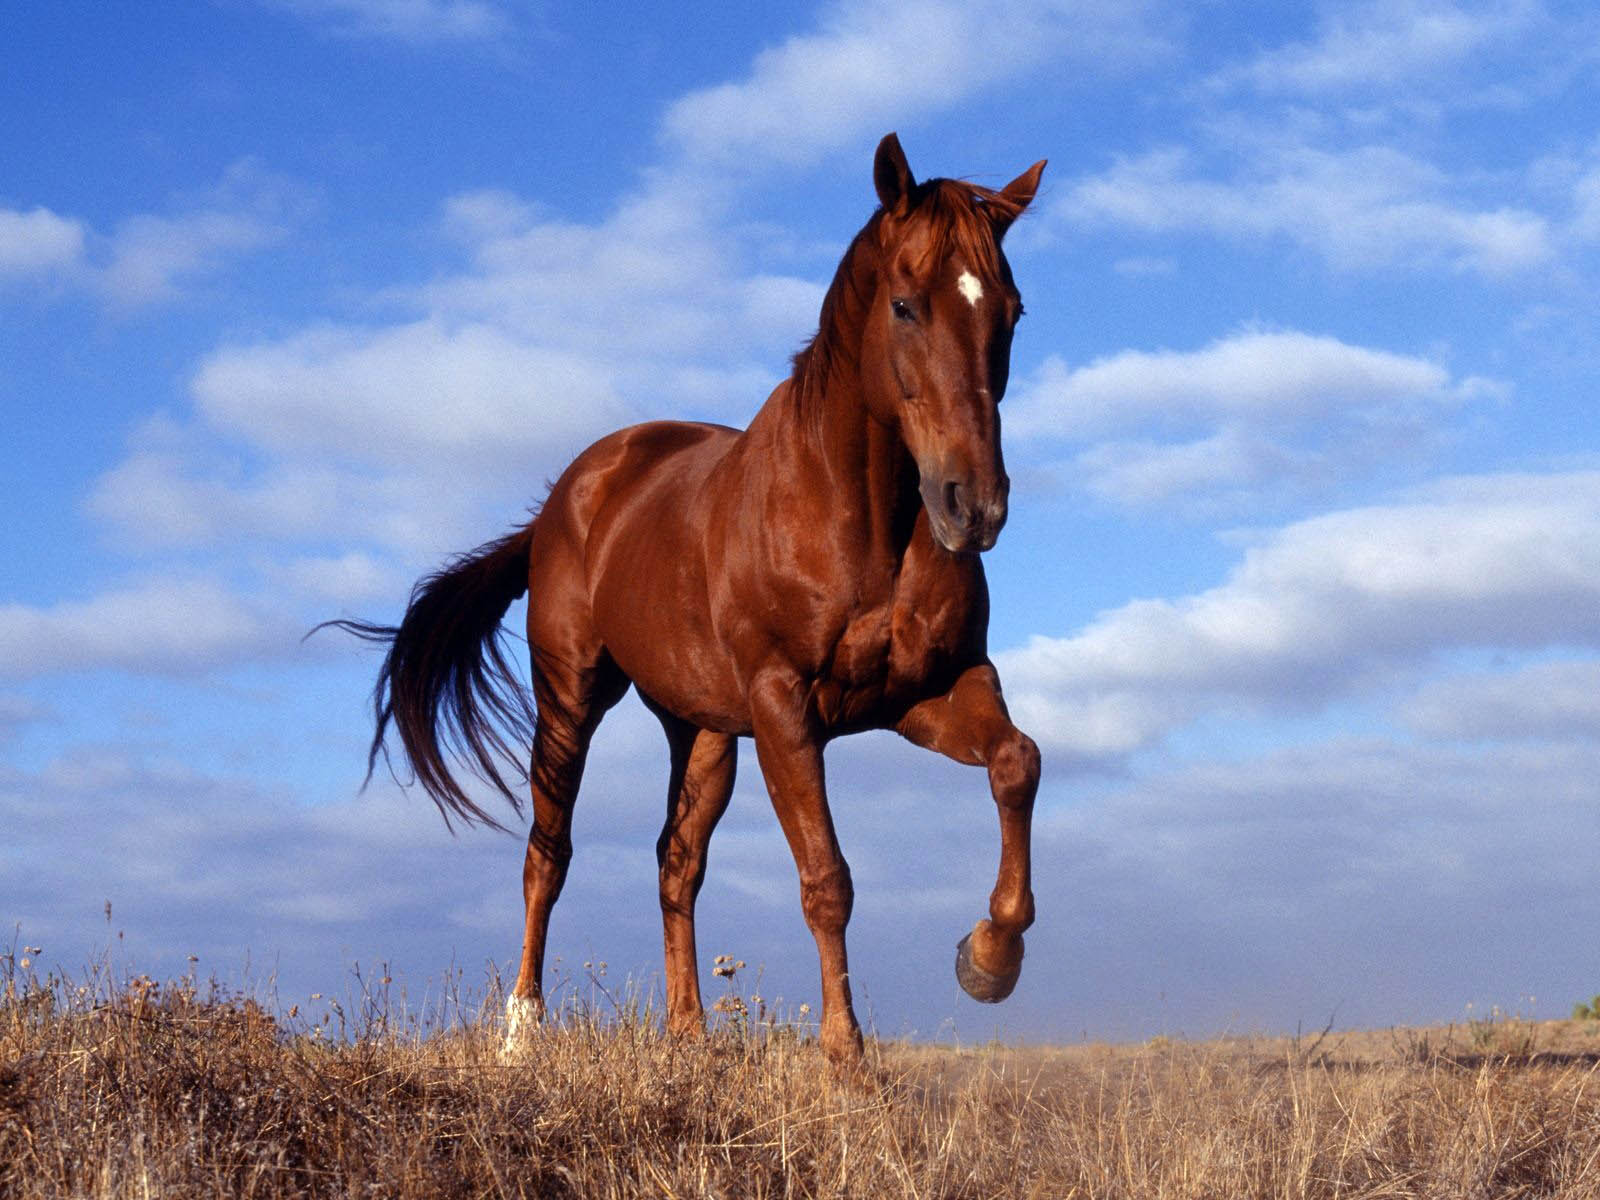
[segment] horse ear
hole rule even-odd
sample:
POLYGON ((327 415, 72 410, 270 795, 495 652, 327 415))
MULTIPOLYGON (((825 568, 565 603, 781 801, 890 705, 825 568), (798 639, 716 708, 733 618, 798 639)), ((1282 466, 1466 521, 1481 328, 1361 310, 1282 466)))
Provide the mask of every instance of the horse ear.
POLYGON ((890 132, 880 142, 876 152, 874 167, 874 182, 879 199, 885 211, 892 212, 904 206, 915 184, 910 168, 896 133, 890 132))
POLYGON ((993 208, 993 221, 997 238, 1002 236, 1014 221, 1036 196, 1047 160, 1039 160, 996 194, 1006 202, 993 208))

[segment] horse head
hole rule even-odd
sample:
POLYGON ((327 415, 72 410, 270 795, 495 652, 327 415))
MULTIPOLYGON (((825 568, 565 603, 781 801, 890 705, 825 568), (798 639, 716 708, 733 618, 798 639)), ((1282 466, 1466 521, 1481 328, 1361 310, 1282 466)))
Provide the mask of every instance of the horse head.
POLYGON ((1007 229, 1034 197, 1046 162, 1041 160, 1000 191, 943 178, 916 183, 895 133, 879 143, 873 175, 882 208, 876 229, 879 268, 862 341, 861 373, 867 405, 877 419, 897 430, 920 475, 919 489, 934 538, 950 552, 985 551, 993 546, 1006 519, 1009 484, 1001 450, 999 403, 1008 382, 1012 334, 1024 309, 1000 244, 1007 229))

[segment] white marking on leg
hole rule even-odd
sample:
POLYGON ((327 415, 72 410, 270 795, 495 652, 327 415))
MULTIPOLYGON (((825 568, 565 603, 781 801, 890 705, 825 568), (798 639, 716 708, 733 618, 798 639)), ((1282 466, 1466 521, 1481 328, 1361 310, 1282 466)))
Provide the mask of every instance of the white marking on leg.
POLYGON ((506 1037, 502 1052, 505 1056, 514 1056, 528 1041, 543 1015, 543 1005, 534 999, 512 995, 508 997, 506 1004, 506 1037))
POLYGON ((957 281, 958 287, 962 294, 972 306, 976 306, 983 295, 983 288, 981 282, 969 271, 963 271, 957 281))

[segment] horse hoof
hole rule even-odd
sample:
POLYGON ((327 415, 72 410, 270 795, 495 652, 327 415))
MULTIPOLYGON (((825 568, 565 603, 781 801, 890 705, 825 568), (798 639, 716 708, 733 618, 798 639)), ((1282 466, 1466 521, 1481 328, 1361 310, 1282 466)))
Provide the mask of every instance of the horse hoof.
POLYGON ((998 976, 985 971, 973 961, 971 946, 971 936, 970 932, 958 942, 955 969, 957 980, 965 992, 974 999, 983 1003, 997 1003, 1005 999, 1012 993, 1020 975, 1020 954, 1016 967, 1006 975, 998 976))

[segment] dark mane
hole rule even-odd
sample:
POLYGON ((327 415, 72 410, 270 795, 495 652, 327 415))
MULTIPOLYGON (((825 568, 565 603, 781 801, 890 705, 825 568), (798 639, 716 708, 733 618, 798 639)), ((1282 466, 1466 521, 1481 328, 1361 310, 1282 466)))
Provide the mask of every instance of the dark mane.
MULTIPOLYGON (((818 331, 793 358, 791 378, 802 417, 816 420, 828 376, 835 367, 853 368, 865 310, 871 300, 870 286, 879 266, 879 229, 886 214, 880 206, 850 244, 825 295, 820 311, 818 331)), ((941 260, 957 253, 972 269, 993 280, 1001 274, 1000 240, 995 234, 995 220, 1005 227, 1017 218, 1023 209, 998 191, 963 181, 932 177, 913 189, 908 219, 930 224, 934 232, 929 254, 941 260)))

